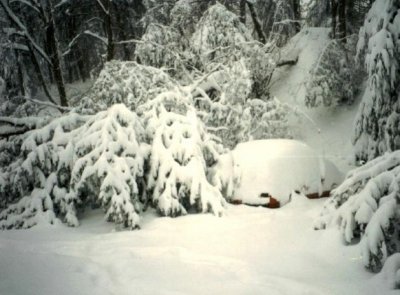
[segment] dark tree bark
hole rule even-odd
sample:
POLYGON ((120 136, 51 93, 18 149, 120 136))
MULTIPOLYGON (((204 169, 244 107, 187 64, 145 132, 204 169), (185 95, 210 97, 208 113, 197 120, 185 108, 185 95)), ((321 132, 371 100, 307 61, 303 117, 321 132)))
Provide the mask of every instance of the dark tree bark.
POLYGON ((346 35, 347 37, 346 30, 346 0, 339 0, 338 7, 338 21, 337 38, 341 40, 344 43, 346 43, 346 35))
POLYGON ((301 28, 300 21, 301 17, 301 13, 300 8, 301 8, 300 4, 300 0, 292 0, 292 4, 294 16, 294 20, 296 21, 295 26, 296 33, 297 32, 299 32, 301 28))
MULTIPOLYGON (((105 15, 104 19, 105 29, 107 37, 107 55, 106 60, 109 61, 113 60, 115 55, 115 47, 113 35, 112 24, 112 11, 113 5, 111 1, 112 0, 105 0, 106 4, 106 5, 103 4, 107 11, 104 11, 104 15, 105 15)), ((100 0, 98 1, 102 1, 104 0, 100 0)))
POLYGON ((261 42, 264 44, 266 43, 266 38, 263 32, 261 24, 258 18, 257 14, 255 10, 254 4, 252 2, 246 1, 248 7, 252 18, 253 24, 254 22, 254 27, 261 42))
POLYGON ((346 43, 347 30, 346 25, 346 17, 347 19, 346 10, 346 0, 331 0, 332 26, 332 39, 339 39, 341 42, 346 43))
POLYGON ((331 32, 331 37, 332 39, 336 39, 337 35, 337 20, 338 0, 331 0, 331 13, 332 17, 331 32))
POLYGON ((42 85, 43 90, 45 94, 51 103, 56 104, 55 100, 52 97, 50 93, 48 88, 38 61, 34 51, 33 47, 29 41, 27 43, 29 50, 31 61, 36 72, 39 80, 42 85))
POLYGON ((240 0, 240 21, 244 24, 246 24, 246 0, 240 0))
POLYGON ((24 81, 24 77, 22 67, 21 57, 19 53, 15 50, 14 51, 15 55, 17 59, 17 70, 19 87, 19 91, 20 95, 25 96, 25 89, 24 85, 25 85, 24 81))
POLYGON ((60 102, 61 106, 67 107, 68 103, 66 93, 64 79, 61 66, 61 61, 59 52, 58 47, 58 43, 56 35, 56 27, 53 12, 52 2, 49 0, 47 2, 47 14, 48 20, 46 32, 46 36, 47 46, 49 49, 50 57, 52 65, 52 74, 53 72, 55 82, 57 86, 58 91, 60 98, 60 102))

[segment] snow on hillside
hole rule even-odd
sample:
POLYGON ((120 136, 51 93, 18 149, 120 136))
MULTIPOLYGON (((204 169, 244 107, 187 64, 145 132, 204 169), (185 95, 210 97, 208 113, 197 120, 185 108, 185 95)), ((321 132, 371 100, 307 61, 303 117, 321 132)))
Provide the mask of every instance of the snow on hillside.
POLYGON ((323 200, 309 200, 299 194, 290 204, 278 210, 230 205, 222 219, 209 214, 190 215, 179 218, 155 218, 151 212, 144 217, 141 231, 115 232, 110 224, 104 222, 99 212, 90 213, 79 228, 54 227, 39 227, 25 231, 8 231, 0 233, 0 295, 95 294, 264 294, 396 294, 383 288, 379 277, 371 280, 372 275, 363 269, 358 246, 341 246, 339 233, 335 230, 315 231, 311 228, 313 220, 320 210, 323 200))
POLYGON ((318 151, 333 162, 344 172, 348 171, 352 166, 352 145, 350 141, 352 135, 355 115, 358 108, 358 99, 352 106, 341 106, 334 108, 329 108, 321 107, 310 109, 305 106, 305 89, 306 83, 311 77, 310 71, 318 60, 321 53, 330 41, 328 36, 330 28, 306 28, 290 40, 284 49, 282 56, 286 59, 294 59, 298 57, 297 65, 281 67, 277 69, 272 80, 271 93, 281 101, 288 104, 291 108, 297 112, 297 115, 291 116, 291 125, 297 132, 302 140, 318 151))

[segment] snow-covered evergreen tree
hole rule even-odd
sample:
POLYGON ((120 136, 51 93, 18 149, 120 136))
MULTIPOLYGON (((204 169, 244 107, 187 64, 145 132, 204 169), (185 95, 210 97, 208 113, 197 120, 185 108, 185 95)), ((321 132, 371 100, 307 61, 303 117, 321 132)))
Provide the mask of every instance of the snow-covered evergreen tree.
MULTIPOLYGON (((7 208, 0 213, 0 228, 28 228, 40 223, 56 223, 60 220, 74 227, 78 224, 78 212, 88 206, 100 206, 105 210, 107 219, 129 228, 138 227, 140 206, 138 181, 144 176, 144 162, 148 155, 148 149, 144 141, 144 130, 137 116, 122 105, 116 105, 93 116, 83 116, 71 113, 52 121, 40 129, 34 130, 21 139, 17 138, 12 142, 20 145, 20 151, 16 150, 14 159, 1 169, 0 186, 1 199, 6 200, 11 195, 13 199, 6 203, 7 208)), ((2 142, 2 146, 9 143, 2 142)))
POLYGON ((399 1, 393 0, 377 0, 375 2, 367 15, 364 25, 360 30, 358 47, 358 58, 361 63, 365 62, 368 75, 367 87, 362 100, 356 120, 355 132, 353 140, 355 147, 356 158, 363 161, 370 160, 388 151, 393 151, 400 148, 400 44, 398 36, 400 32, 400 5, 399 1))
POLYGON ((204 124, 199 120, 191 98, 189 94, 177 89, 174 91, 162 93, 154 99, 141 107, 145 120, 149 136, 152 136, 152 145, 149 171, 147 184, 152 203, 161 215, 176 216, 192 211, 199 212, 211 212, 217 215, 221 215, 223 211, 224 200, 218 189, 209 183, 207 176, 208 167, 215 162, 221 148, 207 133, 204 124))
POLYGON ((349 172, 344 182, 332 192, 332 196, 326 203, 320 217, 316 223, 316 228, 320 229, 336 223, 341 231, 345 242, 350 243, 361 238, 361 249, 364 265, 374 271, 380 270, 387 257, 400 251, 400 151, 386 154, 371 161, 364 165, 349 172))
POLYGON ((346 104, 351 104, 354 100, 359 90, 361 83, 361 75, 357 69, 351 54, 354 43, 350 40, 345 44, 338 40, 331 40, 321 53, 316 64, 311 71, 311 79, 307 82, 305 102, 308 107, 316 107, 321 105, 326 106, 336 106, 346 104))

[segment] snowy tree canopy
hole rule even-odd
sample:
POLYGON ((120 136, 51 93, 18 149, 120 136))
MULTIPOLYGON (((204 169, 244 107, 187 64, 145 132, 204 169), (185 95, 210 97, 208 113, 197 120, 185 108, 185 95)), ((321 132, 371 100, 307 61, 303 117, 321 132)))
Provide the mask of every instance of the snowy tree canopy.
POLYGON ((356 120, 355 131, 353 140, 356 151, 356 159, 365 161, 370 160, 388 151, 393 151, 400 148, 400 99, 399 94, 400 76, 399 72, 400 66, 400 45, 398 38, 400 27, 400 9, 398 1, 388 0, 377 0, 373 5, 366 18, 364 25, 360 31, 359 40, 357 47, 358 51, 358 58, 361 63, 365 62, 365 64, 368 74, 368 84, 363 97, 356 120))

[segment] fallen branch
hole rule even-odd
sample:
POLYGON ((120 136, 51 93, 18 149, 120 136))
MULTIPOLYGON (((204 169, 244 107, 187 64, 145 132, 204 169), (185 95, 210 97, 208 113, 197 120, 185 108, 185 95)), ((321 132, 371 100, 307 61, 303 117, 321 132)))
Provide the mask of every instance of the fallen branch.
POLYGON ((297 64, 299 58, 297 56, 295 59, 291 60, 285 60, 279 61, 276 65, 276 67, 280 67, 288 65, 292 66, 297 64))

